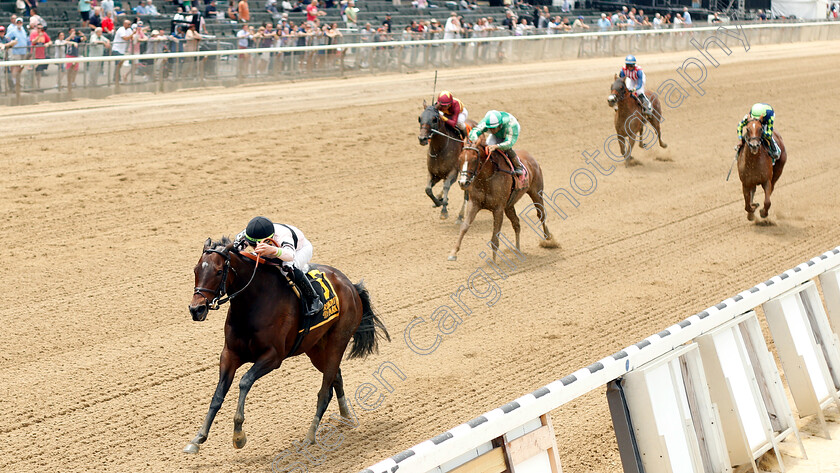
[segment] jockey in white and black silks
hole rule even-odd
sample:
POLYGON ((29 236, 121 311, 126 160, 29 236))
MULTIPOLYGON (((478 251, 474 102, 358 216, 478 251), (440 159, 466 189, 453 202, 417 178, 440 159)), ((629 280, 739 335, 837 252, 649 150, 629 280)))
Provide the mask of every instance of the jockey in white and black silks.
POLYGON ((266 217, 259 216, 253 218, 247 225, 246 229, 238 234, 235 240, 236 245, 249 245, 253 247, 256 254, 267 259, 279 260, 283 269, 292 276, 292 280, 300 293, 304 306, 304 317, 316 316, 323 308, 323 304, 305 274, 309 269, 309 263, 313 255, 313 246, 300 230, 294 226, 274 223, 266 217))

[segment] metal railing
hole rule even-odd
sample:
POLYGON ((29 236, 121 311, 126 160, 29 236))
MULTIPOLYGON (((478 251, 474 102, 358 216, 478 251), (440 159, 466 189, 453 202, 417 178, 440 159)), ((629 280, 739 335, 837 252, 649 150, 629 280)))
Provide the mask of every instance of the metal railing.
MULTIPOLYGON (((219 39, 191 45, 186 41, 147 41, 144 54, 112 55, 101 45, 81 44, 80 57, 68 58, 47 46, 46 59, 3 61, 0 88, 9 104, 30 103, 39 100, 62 100, 81 95, 102 96, 114 93, 142 91, 161 92, 206 85, 234 85, 240 83, 421 70, 493 63, 519 63, 587 57, 618 56, 632 52, 636 54, 693 50, 692 40, 701 43, 717 31, 719 27, 696 27, 683 29, 662 29, 511 36, 488 36, 454 39, 418 39, 406 33, 406 40, 389 41, 385 35, 377 35, 386 41, 374 42, 371 35, 282 39, 277 47, 253 48, 237 44, 236 39, 219 39), (191 47, 198 51, 182 51, 191 47)), ((726 28, 742 28, 752 45, 835 39, 840 38, 840 23, 834 22, 727 25, 726 28)), ((138 51, 134 44, 127 51, 138 51)))

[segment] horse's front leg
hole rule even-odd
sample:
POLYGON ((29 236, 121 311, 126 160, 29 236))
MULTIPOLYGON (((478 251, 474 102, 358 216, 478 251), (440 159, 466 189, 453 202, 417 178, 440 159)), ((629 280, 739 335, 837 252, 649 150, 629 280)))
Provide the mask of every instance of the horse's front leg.
POLYGON ((442 220, 448 219, 448 195, 450 188, 455 181, 457 176, 457 169, 453 169, 444 181, 441 195, 442 207, 440 218, 442 220))
POLYGON ((283 358, 273 350, 271 350, 258 359, 248 371, 242 376, 239 386, 240 391, 238 403, 234 419, 234 428, 233 439, 234 447, 238 449, 243 448, 247 440, 246 434, 242 431, 242 425, 244 422, 244 407, 246 396, 256 380, 280 366, 283 358))
POLYGON ((457 261, 457 254, 460 248, 463 238, 469 229, 477 214, 480 208, 474 201, 470 201, 467 207, 467 213, 466 218, 461 225, 460 233, 454 249, 450 253, 448 257, 449 261, 457 261))
MULTIPOLYGON (((503 222, 504 210, 500 207, 493 211, 494 223, 493 228, 493 232, 491 238, 492 248, 499 248, 499 234, 503 222)), ((517 250, 519 249, 518 232, 517 228, 516 234, 517 240, 516 242, 517 250)), ((495 263, 497 251, 493 251, 493 260, 495 263)), ((516 229, 516 226, 513 227, 516 229)))
POLYGON ((215 391, 207 414, 203 423, 195 437, 183 450, 186 453, 198 453, 200 445, 207 440, 210 428, 215 417, 222 404, 225 397, 232 383, 236 371, 241 364, 238 358, 226 348, 222 352, 220 359, 220 367, 219 380, 215 391))
POLYGON ((433 202, 435 207, 439 207, 444 203, 434 195, 433 191, 433 187, 440 179, 430 174, 429 180, 425 189, 426 193, 433 202))
POLYGON ((467 191, 464 191, 464 197, 462 202, 462 206, 460 210, 459 214, 456 220, 456 224, 460 224, 459 225, 463 223, 464 215, 466 206, 469 199, 469 195, 467 191))
POLYGON ((742 185, 742 187, 745 203, 745 210, 747 213, 747 219, 752 222, 755 219, 754 212, 758 205, 753 203, 753 197, 755 189, 755 186, 742 185))
POLYGON ((764 203, 763 207, 760 212, 761 218, 767 218, 769 214, 769 209, 771 205, 770 197, 773 190, 773 186, 770 182, 766 182, 761 184, 764 191, 764 203))

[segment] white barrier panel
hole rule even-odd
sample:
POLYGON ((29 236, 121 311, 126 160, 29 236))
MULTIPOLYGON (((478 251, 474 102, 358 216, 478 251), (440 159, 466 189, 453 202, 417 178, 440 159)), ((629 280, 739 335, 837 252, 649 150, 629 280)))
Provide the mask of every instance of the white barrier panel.
MULTIPOLYGON (((642 464, 642 469, 635 465, 624 465, 624 471, 641 471, 671 473, 722 473, 731 472, 730 464, 721 429, 721 422, 705 387, 707 382, 700 354, 696 343, 673 351, 629 373, 622 378, 627 410, 630 415, 635 442, 636 452, 622 452, 622 458, 638 458, 642 464)), ((630 445, 619 443, 619 450, 635 447, 630 445)))
POLYGON ((816 415, 822 424, 826 437, 830 437, 822 410, 833 401, 840 410, 840 397, 838 397, 840 362, 837 337, 831 330, 815 285, 811 280, 785 293, 763 305, 764 312, 795 403, 800 417, 816 415))
POLYGON ((819 276, 820 283, 829 319, 834 333, 840 335, 840 267, 832 270, 827 271, 819 276))
POLYGON ((840 265, 840 246, 721 302, 670 327, 570 375, 549 384, 433 438, 367 468, 362 473, 425 472, 433 471, 441 465, 534 420, 566 403, 603 386, 608 383, 682 345, 732 320, 795 287, 840 265))
POLYGON ((718 407, 730 461, 735 465, 752 463, 754 471, 757 471, 756 459, 768 450, 773 449, 781 465, 782 459, 777 445, 792 433, 802 447, 801 440, 774 360, 767 347, 754 311, 750 311, 707 334, 697 338, 712 400, 718 407))

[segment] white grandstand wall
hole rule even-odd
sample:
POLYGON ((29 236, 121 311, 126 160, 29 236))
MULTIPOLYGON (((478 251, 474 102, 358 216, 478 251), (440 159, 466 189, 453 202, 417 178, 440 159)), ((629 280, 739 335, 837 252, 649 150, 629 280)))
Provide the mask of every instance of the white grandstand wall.
MULTIPOLYGON (((510 402, 365 469, 362 473, 420 473, 453 471, 460 463, 454 459, 468 461, 504 445, 506 436, 515 431, 525 432, 540 428, 547 413, 577 398, 597 389, 706 334, 710 334, 728 324, 737 323, 755 308, 777 298, 817 277, 821 277, 830 296, 826 298, 827 309, 834 319, 840 312, 840 247, 837 247, 719 303, 668 328, 595 363, 510 402)), ((777 432, 768 444, 772 449, 779 437, 777 432)), ((795 426, 783 426, 783 430, 795 429, 795 426)), ((766 395, 755 398, 763 402, 766 395)))

